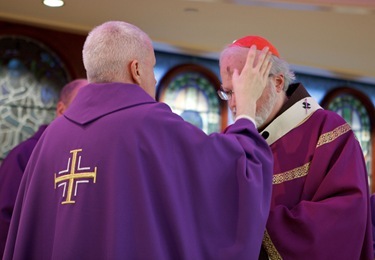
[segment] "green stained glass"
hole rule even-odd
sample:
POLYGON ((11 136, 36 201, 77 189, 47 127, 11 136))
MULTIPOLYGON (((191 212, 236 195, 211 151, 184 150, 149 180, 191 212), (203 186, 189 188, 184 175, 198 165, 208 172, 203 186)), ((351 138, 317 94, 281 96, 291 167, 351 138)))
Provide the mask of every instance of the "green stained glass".
POLYGON ((372 156, 371 145, 371 138, 370 119, 366 109, 359 99, 352 95, 348 94, 342 94, 333 99, 333 101, 329 104, 328 109, 336 112, 342 116, 351 126, 356 136, 360 143, 361 147, 363 151, 369 178, 369 183, 371 188, 371 160, 372 156))
POLYGON ((221 122, 219 101, 217 96, 215 87, 203 74, 196 72, 184 72, 172 79, 166 89, 163 102, 167 103, 172 109, 176 113, 182 116, 187 121, 197 126, 207 133, 218 132, 220 131, 221 122))

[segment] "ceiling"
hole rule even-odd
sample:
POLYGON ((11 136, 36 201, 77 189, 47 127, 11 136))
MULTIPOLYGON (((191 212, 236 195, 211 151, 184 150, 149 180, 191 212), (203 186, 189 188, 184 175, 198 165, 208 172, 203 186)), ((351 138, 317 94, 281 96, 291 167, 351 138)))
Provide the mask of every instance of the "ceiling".
POLYGON ((375 84, 375 0, 292 0, 288 1, 280 0, 134 0, 65 0, 65 5, 60 8, 50 8, 43 5, 41 0, 5 0, 0 2, 0 20, 13 21, 86 35, 93 27, 109 20, 122 20, 135 24, 149 34, 154 42, 154 49, 217 59, 219 53, 224 46, 237 38, 251 34, 261 35, 269 39, 278 49, 282 57, 291 63, 297 72, 312 73, 375 84))

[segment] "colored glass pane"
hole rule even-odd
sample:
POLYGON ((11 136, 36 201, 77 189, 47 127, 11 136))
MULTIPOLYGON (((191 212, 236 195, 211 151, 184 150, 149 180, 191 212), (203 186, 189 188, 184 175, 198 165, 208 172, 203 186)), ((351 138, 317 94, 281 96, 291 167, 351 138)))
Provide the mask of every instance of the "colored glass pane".
POLYGON ((12 36, 2 36, 0 39, 0 131, 1 135, 0 142, 0 159, 3 159, 12 148, 19 143, 29 137, 38 129, 40 125, 49 123, 55 116, 55 106, 57 101, 60 88, 71 79, 64 65, 58 56, 41 43, 32 39, 26 37, 12 36))
POLYGON ((182 73, 173 78, 167 87, 162 101, 166 103, 171 107, 172 111, 178 114, 186 120, 200 128, 207 133, 217 132, 220 131, 221 120, 219 102, 215 91, 215 87, 205 76, 200 73, 192 72, 185 72, 187 73, 182 73))
POLYGON ((342 116, 351 126, 353 130, 361 145, 363 151, 367 169, 368 173, 370 188, 371 186, 371 161, 372 157, 371 144, 371 138, 370 119, 366 109, 359 99, 352 95, 347 94, 343 94, 334 98, 330 104, 329 103, 328 109, 336 112, 342 116))

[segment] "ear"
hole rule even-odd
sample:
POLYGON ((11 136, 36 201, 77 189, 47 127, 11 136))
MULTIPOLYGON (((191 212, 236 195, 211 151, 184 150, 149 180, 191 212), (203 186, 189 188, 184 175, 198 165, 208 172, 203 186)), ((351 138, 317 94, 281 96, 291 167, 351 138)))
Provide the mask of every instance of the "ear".
POLYGON ((139 64, 138 60, 133 60, 130 64, 130 74, 133 80, 136 84, 141 85, 140 67, 140 62, 139 64))
POLYGON ((61 116, 63 114, 67 107, 65 105, 62 101, 60 101, 57 103, 56 110, 56 117, 61 116))
POLYGON ((276 90, 278 93, 282 92, 284 88, 284 75, 282 74, 278 75, 275 75, 275 77, 276 85, 275 83, 276 90))

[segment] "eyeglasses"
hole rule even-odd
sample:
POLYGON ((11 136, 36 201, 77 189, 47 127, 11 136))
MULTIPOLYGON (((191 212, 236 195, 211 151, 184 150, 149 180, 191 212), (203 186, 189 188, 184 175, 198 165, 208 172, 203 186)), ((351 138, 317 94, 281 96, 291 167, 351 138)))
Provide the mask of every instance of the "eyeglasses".
POLYGON ((223 100, 227 101, 231 99, 232 98, 232 94, 235 93, 231 90, 227 91, 225 91, 221 89, 217 91, 218 96, 223 100))

